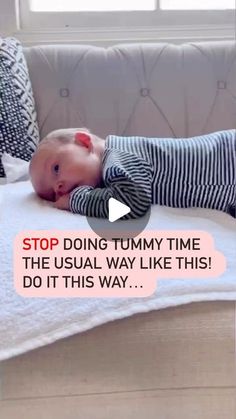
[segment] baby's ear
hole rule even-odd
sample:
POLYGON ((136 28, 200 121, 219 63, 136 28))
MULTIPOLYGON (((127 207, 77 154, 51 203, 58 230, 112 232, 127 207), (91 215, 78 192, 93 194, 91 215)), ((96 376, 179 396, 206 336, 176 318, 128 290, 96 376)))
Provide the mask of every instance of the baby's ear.
POLYGON ((91 138, 89 134, 90 133, 82 132, 79 131, 75 133, 75 143, 83 146, 89 149, 89 151, 92 147, 92 143, 91 138))

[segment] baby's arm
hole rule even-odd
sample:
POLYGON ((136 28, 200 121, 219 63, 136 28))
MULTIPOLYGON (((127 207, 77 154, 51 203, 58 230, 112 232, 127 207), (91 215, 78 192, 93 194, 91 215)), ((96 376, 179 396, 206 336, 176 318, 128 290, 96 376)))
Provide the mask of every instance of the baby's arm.
POLYGON ((143 216, 149 208, 151 204, 151 183, 146 173, 142 174, 145 179, 145 185, 143 184, 140 188, 140 174, 137 178, 128 176, 127 173, 122 172, 119 168, 115 167, 112 169, 114 177, 110 185, 104 188, 94 188, 87 186, 80 187, 71 192, 70 199, 70 208, 72 212, 88 216, 103 218, 108 218, 108 202, 110 198, 114 198, 130 207, 131 211, 125 218, 137 218, 143 216))
MULTIPOLYGON (((146 213, 150 206, 152 201, 152 171, 149 165, 137 156, 132 156, 132 161, 127 166, 125 159, 119 160, 111 161, 107 168, 105 172, 105 188, 94 188, 90 186, 82 186, 75 189, 70 193, 70 197, 66 199, 72 212, 88 216, 103 218, 108 218, 108 202, 110 198, 117 199, 130 207, 131 211, 124 218, 128 219, 141 217, 146 213)), ((121 156, 124 157, 124 152, 121 156)))

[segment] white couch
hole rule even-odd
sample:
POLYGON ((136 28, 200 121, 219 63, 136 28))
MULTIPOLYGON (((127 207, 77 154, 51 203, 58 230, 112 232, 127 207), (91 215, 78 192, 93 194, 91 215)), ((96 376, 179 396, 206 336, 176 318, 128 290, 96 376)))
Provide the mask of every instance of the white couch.
POLYGON ((77 127, 86 126, 101 136, 112 134, 181 137, 186 137, 236 127, 236 51, 234 42, 213 42, 177 46, 165 44, 121 45, 106 49, 87 46, 38 46, 24 49, 33 86, 41 135, 43 136, 53 129, 61 127, 77 127))
MULTIPOLYGON (((6 400, 0 407, 4 418, 13 419, 20 417, 26 419, 52 418, 63 419, 144 419, 223 419, 235 419, 236 411, 235 324, 235 302, 209 301, 151 312, 112 322, 5 362, 3 367, 4 393, 6 400)), ((41 138, 53 129, 64 127, 87 127, 102 137, 113 134, 177 137, 186 137, 236 127, 236 59, 235 42, 216 42, 212 43, 195 43, 178 46, 163 44, 121 45, 106 49, 79 45, 35 46, 24 50, 28 65, 36 102, 41 138)))

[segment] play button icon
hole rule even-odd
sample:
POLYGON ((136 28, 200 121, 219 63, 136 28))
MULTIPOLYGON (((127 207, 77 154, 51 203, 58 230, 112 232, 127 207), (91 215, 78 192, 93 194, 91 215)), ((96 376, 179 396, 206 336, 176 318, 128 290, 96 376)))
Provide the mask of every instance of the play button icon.
MULTIPOLYGON (((126 198, 123 202, 122 193, 116 195, 110 196, 106 202, 106 217, 93 217, 87 216, 87 221, 92 230, 99 236, 108 240, 111 240, 115 237, 124 239, 135 237, 140 234, 147 225, 150 217, 151 209, 151 205, 143 216, 137 218, 136 214, 139 212, 139 205, 142 206, 146 191, 142 189, 142 185, 130 181, 130 185, 127 180, 125 187, 125 194, 126 198), (128 207, 127 202, 131 202, 128 207), (118 196, 116 200, 114 196, 118 196), (128 217, 125 217, 128 213, 128 217)), ((123 179, 121 182, 120 187, 118 181, 116 183, 116 188, 122 192, 124 191, 123 179)))
POLYGON ((114 222, 126 215, 131 211, 130 207, 113 198, 110 198, 108 202, 109 217, 109 221, 112 222, 114 222))

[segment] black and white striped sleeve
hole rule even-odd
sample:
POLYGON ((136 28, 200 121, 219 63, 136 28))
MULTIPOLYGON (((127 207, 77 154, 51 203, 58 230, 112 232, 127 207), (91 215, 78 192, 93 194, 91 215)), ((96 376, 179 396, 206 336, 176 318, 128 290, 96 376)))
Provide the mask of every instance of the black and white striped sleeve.
POLYGON ((101 218, 108 218, 108 202, 110 198, 114 198, 130 207, 131 212, 122 218, 127 219, 132 219, 141 217, 146 213, 151 205, 152 199, 152 170, 149 164, 141 158, 135 155, 115 150, 107 150, 107 154, 104 169, 104 188, 94 188, 90 186, 81 186, 72 191, 70 197, 70 210, 74 213, 78 213, 83 215, 101 218))

